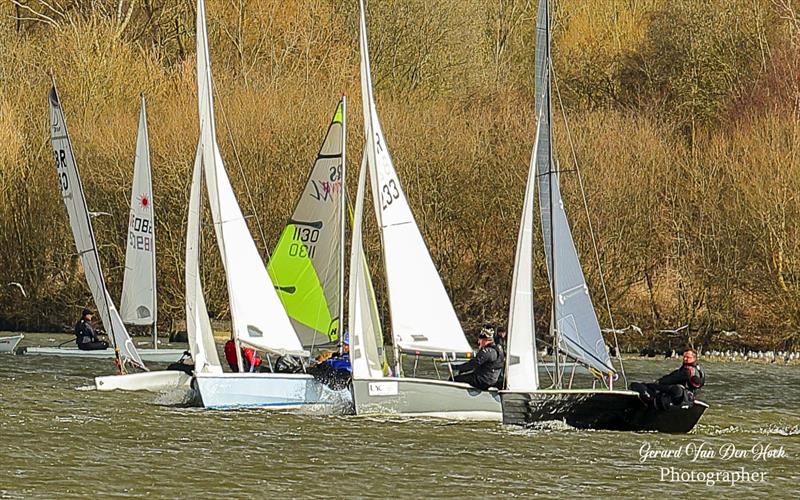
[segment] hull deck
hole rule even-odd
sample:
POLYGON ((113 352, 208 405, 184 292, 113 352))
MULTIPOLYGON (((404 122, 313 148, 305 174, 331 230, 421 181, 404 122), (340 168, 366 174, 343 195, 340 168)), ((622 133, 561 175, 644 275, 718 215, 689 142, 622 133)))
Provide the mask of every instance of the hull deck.
POLYGON ((499 421, 501 417, 500 393, 496 390, 483 391, 462 383, 428 379, 406 378, 383 378, 353 380, 354 403, 357 415, 384 415, 414 417, 425 417, 476 420, 492 420, 499 421))

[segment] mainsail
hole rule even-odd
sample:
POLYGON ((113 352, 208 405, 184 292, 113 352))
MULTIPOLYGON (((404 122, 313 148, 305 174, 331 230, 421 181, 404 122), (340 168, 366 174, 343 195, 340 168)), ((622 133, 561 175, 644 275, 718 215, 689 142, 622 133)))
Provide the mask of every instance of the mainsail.
POLYGON ((360 15, 361 81, 367 154, 376 215, 382 238, 389 304, 391 309, 392 331, 396 346, 405 351, 429 353, 463 353, 472 352, 440 277, 435 267, 409 206, 390 156, 377 114, 373 96, 369 63, 364 2, 360 1, 360 15))
POLYGON ((123 321, 128 324, 141 325, 153 325, 154 344, 156 337, 156 297, 154 203, 152 192, 151 174, 146 112, 144 96, 142 95, 134 168, 134 173, 130 204, 124 276, 120 311, 123 321))
POLYGON ((303 192, 290 219, 285 227, 269 262, 268 270, 286 310, 303 345, 307 347, 318 346, 337 341, 339 337, 342 269, 342 251, 343 182, 342 171, 344 155, 344 100, 338 106, 303 192))
POLYGON ((363 213, 367 166, 366 152, 362 159, 358 181, 352 234, 349 285, 348 327, 351 337, 351 356, 354 379, 381 378, 385 373, 385 354, 383 350, 383 336, 374 291, 363 248, 363 213))
POLYGON ((264 265, 237 201, 223 163, 216 140, 213 108, 212 79, 208 50, 204 0, 197 0, 197 62, 198 102, 201 130, 201 154, 211 209, 218 245, 225 269, 234 337, 240 342, 255 348, 280 354, 308 355, 303 349, 264 265))
POLYGON ((534 155, 537 175, 539 179, 539 198, 545 256, 551 285, 554 295, 553 303, 555 322, 561 349, 574 358, 604 373, 614 372, 599 325, 575 248, 560 191, 558 170, 554 162, 551 147, 552 143, 550 85, 550 24, 547 0, 542 0, 539 5, 537 21, 536 64, 536 114, 538 122, 537 140, 534 155))
POLYGON ((201 283, 199 266, 200 252, 200 229, 202 186, 202 151, 200 145, 198 145, 193 172, 188 211, 185 262, 185 301, 187 334, 194 365, 194 373, 221 373, 222 371, 215 344, 201 283))
POLYGON ((51 124, 51 139, 62 198, 66 207, 75 243, 88 284, 103 324, 120 356, 122 361, 144 369, 144 365, 123 324, 116 308, 106 289, 89 212, 66 124, 54 81, 49 94, 49 100, 51 124))

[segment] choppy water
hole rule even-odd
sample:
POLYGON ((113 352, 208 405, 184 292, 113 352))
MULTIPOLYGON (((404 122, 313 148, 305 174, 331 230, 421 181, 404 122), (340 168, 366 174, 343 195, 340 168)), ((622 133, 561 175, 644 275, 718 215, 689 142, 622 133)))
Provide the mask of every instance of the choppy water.
MULTIPOLYGON (((562 424, 527 430, 493 423, 480 423, 346 417, 316 417, 260 411, 212 411, 171 406, 176 395, 82 391, 94 375, 112 373, 111 362, 1 355, 0 368, 0 498, 100 496, 169 497, 243 497, 256 494, 284 497, 411 497, 558 496, 581 497, 613 496, 636 497, 691 493, 698 496, 797 498, 800 492, 800 366, 704 363, 708 379, 702 398, 712 405, 692 434, 679 436, 574 430, 562 424), (733 471, 766 474, 764 481, 714 484, 660 481, 664 467, 688 474, 733 471), (681 458, 654 458, 641 462, 640 451, 644 447, 663 454, 680 449, 681 458), (754 458, 752 447, 769 447, 781 456, 754 458), (748 455, 729 459, 720 456, 726 445, 748 455), (703 451, 696 460, 686 452, 703 451)), ((677 366, 677 360, 633 360, 625 363, 630 378, 648 380, 677 366)))

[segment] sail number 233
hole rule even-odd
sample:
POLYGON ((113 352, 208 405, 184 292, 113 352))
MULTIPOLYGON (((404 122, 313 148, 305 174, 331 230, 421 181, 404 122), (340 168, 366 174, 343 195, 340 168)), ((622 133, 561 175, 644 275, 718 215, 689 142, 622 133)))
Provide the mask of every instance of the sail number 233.
POLYGON ((400 195, 395 179, 390 179, 387 183, 382 186, 381 193, 381 197, 383 202, 382 209, 385 210, 392 204, 394 200, 398 199, 400 195))

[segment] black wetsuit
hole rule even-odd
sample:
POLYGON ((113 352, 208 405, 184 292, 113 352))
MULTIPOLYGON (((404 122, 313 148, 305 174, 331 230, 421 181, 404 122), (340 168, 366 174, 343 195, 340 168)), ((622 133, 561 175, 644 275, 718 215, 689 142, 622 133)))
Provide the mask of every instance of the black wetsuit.
POLYGON ((452 367, 459 372, 468 372, 466 373, 460 373, 453 378, 454 381, 467 383, 479 389, 484 390, 497 385, 503 370, 505 359, 505 354, 502 348, 492 343, 480 349, 475 357, 465 363, 452 367))
POLYGON ((631 384, 631 389, 638 392, 643 402, 658 409, 668 409, 674 405, 680 405, 693 402, 695 393, 704 385, 705 379, 703 370, 695 364, 683 364, 681 367, 660 378, 654 383, 644 384, 639 382, 631 384))
POLYGON ((78 348, 82 350, 103 350, 108 348, 108 342, 100 341, 97 334, 88 320, 82 318, 76 323, 74 331, 78 348))

